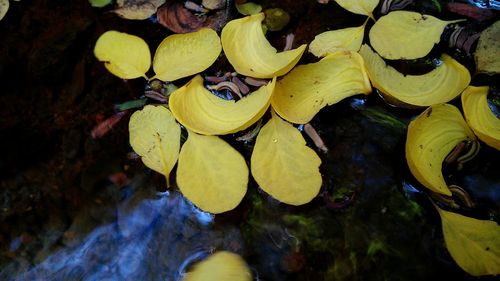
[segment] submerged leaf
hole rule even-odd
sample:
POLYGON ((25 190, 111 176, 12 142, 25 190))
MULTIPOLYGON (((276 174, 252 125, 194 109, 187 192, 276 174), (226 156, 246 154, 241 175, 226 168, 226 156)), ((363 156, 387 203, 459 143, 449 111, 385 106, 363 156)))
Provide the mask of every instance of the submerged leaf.
POLYGON ((369 80, 363 64, 363 59, 358 53, 346 51, 344 52, 338 52, 327 56, 320 61, 316 63, 298 66, 285 76, 282 80, 278 81, 273 95, 271 101, 273 107, 280 116, 289 121, 294 123, 303 124, 309 122, 324 106, 334 104, 347 97, 358 94, 367 94, 371 92, 371 88, 369 80))
POLYGON ((437 208, 442 220, 442 227, 445 241, 447 248, 451 255, 458 265, 468 273, 474 276, 489 275, 496 275, 500 274, 500 227, 495 221, 480 220, 464 216, 437 208))
POLYGON ((172 81, 192 75, 203 71, 213 64, 219 55, 222 49, 219 37, 215 31, 209 28, 204 28, 195 32, 184 34, 176 34, 168 36, 161 42, 156 51, 153 63, 153 68, 156 74, 155 78, 165 81, 172 81))
POLYGON ((129 125, 130 143, 135 152, 140 156, 144 164, 153 170, 162 174, 166 177, 168 185, 169 175, 177 160, 179 154, 180 142, 180 127, 176 122, 174 118, 168 109, 162 106, 147 105, 142 110, 134 112, 130 119, 129 125))
POLYGON ((121 17, 126 19, 137 20, 144 20, 150 17, 155 14, 158 8, 166 2, 166 0, 117 0, 117 8, 113 11, 121 17))
POLYGON ((6 14, 9 9, 9 0, 0 0, 0 20, 4 19, 3 18, 6 14))
POLYGON ((89 4, 90 3, 92 7, 103 7, 110 4, 113 1, 111 0, 89 0, 89 4))
POLYGON ((340 6, 349 11, 356 14, 365 15, 370 17, 373 18, 373 14, 372 16, 373 11, 378 4, 380 0, 335 0, 340 6))
POLYGON ((448 24, 460 21, 443 21, 432 16, 409 11, 393 11, 379 19, 370 30, 369 35, 371 45, 381 56, 387 59, 414 59, 426 56, 440 39, 442 33, 444 29, 448 24))
POLYGON ((198 75, 184 86, 180 88, 171 95, 169 103, 173 114, 179 122, 189 129, 200 134, 211 135, 219 135, 231 133, 242 130, 247 128, 261 118, 267 109, 270 103, 270 99, 275 86, 275 79, 267 85, 261 87, 256 91, 247 95, 238 101, 222 99, 213 94, 204 87, 202 77, 198 75))
POLYGON ((271 120, 262 128, 257 138, 251 158, 251 169, 253 177, 262 189, 276 199, 282 202, 293 205, 301 205, 310 202, 318 193, 322 184, 322 179, 319 169, 321 161, 315 152, 310 148, 306 146, 306 142, 301 134, 296 128, 273 113, 271 120))
POLYGON ((251 2, 246 2, 248 3, 238 4, 236 2, 236 8, 240 14, 247 15, 251 15, 260 13, 262 10, 262 6, 258 4, 251 2))
POLYGON ((269 43, 264 34, 262 28, 261 23, 264 18, 264 13, 258 14, 230 21, 223 29, 221 35, 221 39, 224 52, 228 60, 238 73, 248 76, 258 78, 271 78, 286 74, 299 60, 307 45, 303 45, 296 49, 285 51, 278 53, 276 49, 269 43))
POLYGON ((497 21, 482 32, 480 36, 476 50, 475 57, 477 65, 478 72, 496 73, 500 73, 500 40, 499 42, 500 34, 500 21, 497 21))
POLYGON ((480 139, 487 144, 499 150, 500 150, 500 120, 491 110, 488 105, 487 97, 489 89, 489 87, 477 87, 469 86, 461 95, 463 111, 464 111, 465 119, 476 135, 480 139))
POLYGON ((385 63, 383 59, 378 55, 367 45, 363 45, 359 52, 363 57, 370 80, 374 87, 378 89, 389 102, 399 105, 427 106, 435 104, 448 102, 458 96, 468 85, 471 78, 467 69, 451 57, 443 53, 441 64, 431 71, 422 75, 404 75, 385 63))
POLYGON ((223 251, 219 251, 210 256, 205 260, 202 261, 195 265, 193 271, 188 272, 182 281, 247 281, 251 281, 252 277, 251 273, 246 263, 239 255, 229 252, 223 251))
POLYGON ((105 67, 113 74, 123 79, 131 79, 141 77, 146 77, 145 74, 149 69, 151 64, 151 56, 149 48, 145 41, 140 37, 112 30, 104 33, 99 37, 95 45, 94 52, 95 55, 98 60, 105 63, 105 67))
POLYGON ((241 201, 246 193, 248 180, 248 168, 242 155, 223 140, 215 136, 203 136, 189 131, 189 136, 182 148, 179 157, 179 162, 177 170, 177 181, 179 188, 183 195, 191 201, 199 208, 205 211, 216 214, 228 211, 234 209, 241 201))
POLYGON ((317 57, 323 57, 330 53, 333 53, 337 51, 352 51, 356 52, 360 49, 363 39, 366 22, 364 24, 358 27, 351 27, 337 30, 327 31, 317 35, 314 39, 309 46, 309 52, 310 52, 317 57))
POLYGON ((452 105, 446 104, 438 104, 430 107, 409 124, 406 142, 406 159, 411 172, 420 183, 432 191, 451 196, 451 193, 442 175, 442 163, 449 153, 454 149, 456 145, 463 141, 475 140, 474 133, 470 130, 458 109, 452 105))

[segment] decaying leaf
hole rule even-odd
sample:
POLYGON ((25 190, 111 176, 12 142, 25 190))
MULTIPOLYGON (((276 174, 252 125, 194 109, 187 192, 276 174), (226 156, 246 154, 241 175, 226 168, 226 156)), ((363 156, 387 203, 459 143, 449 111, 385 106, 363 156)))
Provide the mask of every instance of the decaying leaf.
POLYGON ((403 106, 411 105, 414 106, 427 106, 435 104, 448 102, 458 96, 468 85, 471 78, 469 72, 465 67, 448 55, 443 54, 441 64, 431 71, 422 75, 404 75, 385 63, 383 59, 373 51, 369 46, 363 45, 359 52, 364 59, 366 68, 372 85, 380 91, 388 101, 396 105, 403 106))
POLYGON ((356 52, 360 49, 363 39, 366 22, 364 24, 358 27, 351 27, 337 30, 327 31, 317 35, 314 39, 309 46, 309 52, 310 52, 317 57, 323 57, 330 53, 333 53, 337 51, 352 51, 356 52))
POLYGON ((379 19, 370 30, 369 35, 371 45, 381 56, 387 59, 414 59, 426 56, 439 41, 442 33, 447 24, 458 22, 462 20, 448 21, 444 21, 429 15, 423 15, 417 12, 405 11, 393 11, 379 19))
POLYGON ((186 33, 195 31, 204 26, 204 22, 206 21, 206 15, 196 15, 186 8, 184 6, 183 2, 179 1, 169 1, 158 9, 157 16, 159 23, 176 33, 186 33))
POLYGON ((151 66, 151 56, 149 48, 147 44, 142 38, 129 34, 116 31, 107 31, 100 36, 95 44, 94 53, 98 60, 105 63, 105 67, 113 74, 123 79, 132 79, 142 77, 146 78, 145 74, 151 66))
POLYGON ((247 128, 261 118, 266 111, 270 103, 270 99, 275 86, 275 79, 267 85, 261 87, 256 91, 247 95, 238 101, 222 99, 213 94, 204 87, 202 77, 198 75, 185 85, 174 92, 170 97, 169 105, 172 111, 177 120, 187 128, 198 133, 208 135, 219 135, 231 133, 242 130, 247 128))
POLYGON ((240 14, 247 15, 252 15, 260 13, 262 10, 262 6, 258 4, 251 2, 245 2, 247 3, 239 4, 235 3, 236 7, 236 8, 240 14))
POLYGON ((156 74, 155 78, 165 81, 172 81, 198 73, 204 70, 213 64, 219 55, 222 49, 219 37, 215 31, 209 28, 204 28, 195 32, 184 34, 177 34, 171 35, 164 39, 158 47, 155 54, 153 62, 153 68, 156 74))
POLYGON ((223 251, 219 251, 210 256, 205 260, 202 261, 195 265, 194 269, 186 274, 182 281, 206 281, 210 280, 217 281, 251 281, 252 277, 251 273, 246 263, 239 255, 229 252, 223 251))
POLYGON ((358 94, 369 94, 371 91, 371 86, 364 65, 362 57, 358 53, 347 51, 343 51, 328 55, 317 63, 313 63, 296 67, 281 80, 277 82, 276 88, 271 100, 272 106, 281 117, 293 123, 303 124, 309 122, 324 106, 334 104, 347 97, 358 94))
POLYGON ((370 17, 373 18, 373 14, 372 16, 373 11, 378 4, 380 0, 335 0, 340 6, 349 11, 356 14, 365 15, 370 17))
POLYGON ((254 15, 230 21, 223 29, 221 35, 222 45, 226 56, 231 64, 235 69, 240 74, 256 78, 270 78, 283 75, 293 68, 300 58, 307 45, 303 45, 296 49, 291 50, 278 53, 276 49, 266 39, 262 29, 261 23, 264 18, 264 13, 254 15))
POLYGON ((480 36, 476 50, 475 57, 477 68, 479 72, 495 73, 500 73, 500 40, 499 42, 500 34, 500 21, 497 21, 482 32, 480 36))
POLYGON ((129 125, 130 143, 135 152, 139 155, 146 166, 159 173, 163 174, 166 178, 169 185, 169 175, 177 160, 179 154, 180 142, 180 127, 176 122, 173 116, 168 109, 163 106, 159 106, 147 105, 141 110, 134 112, 130 119, 129 125))
POLYGON ((300 132, 289 123, 283 120, 273 112, 272 118, 262 128, 257 138, 251 158, 251 171, 254 178, 262 189, 276 199, 282 202, 293 205, 301 205, 310 202, 318 193, 322 184, 322 179, 319 169, 321 161, 317 155, 311 148, 307 147, 304 139, 300 132))
POLYGON ((166 2, 166 0, 116 0, 117 8, 113 11, 121 17, 126 19, 137 20, 143 20, 148 18, 155 14, 158 8, 166 2))
POLYGON ((0 20, 4 19, 3 18, 6 14, 9 9, 9 0, 0 0, 0 20))
POLYGON ((215 214, 225 212, 234 209, 241 201, 246 193, 249 173, 245 160, 242 155, 223 140, 215 136, 203 136, 190 131, 189 136, 187 140, 182 147, 179 157, 179 162, 177 170, 177 181, 179 188, 183 195, 196 205, 200 209, 215 214))
POLYGON ((226 0, 202 0, 202 4, 206 9, 213 10, 220 9, 224 8, 226 4, 226 0))
POLYGON ((419 182, 430 190, 446 195, 451 196, 451 193, 442 175, 442 163, 449 153, 461 142, 475 140, 474 133, 470 130, 458 109, 452 105, 446 104, 438 104, 430 107, 409 124, 406 142, 406 160, 412 173, 419 182))
POLYGON ((490 146, 500 150, 500 120, 491 110, 488 105, 487 98, 489 87, 476 87, 470 86, 461 94, 462 105, 466 121, 478 138, 490 146))
POLYGON ((444 237, 447 248, 451 255, 458 265, 468 273, 474 276, 489 275, 496 275, 500 274, 500 227, 495 221, 481 220, 468 217, 451 212, 445 211, 437 207, 439 213, 441 217, 444 237))

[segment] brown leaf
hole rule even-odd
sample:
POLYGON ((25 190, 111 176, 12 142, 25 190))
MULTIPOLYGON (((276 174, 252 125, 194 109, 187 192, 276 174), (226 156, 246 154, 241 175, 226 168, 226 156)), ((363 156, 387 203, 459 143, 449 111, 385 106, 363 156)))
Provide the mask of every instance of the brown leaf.
POLYGON ((207 17, 205 15, 199 16, 195 15, 189 10, 184 7, 183 3, 175 1, 173 2, 168 2, 159 8, 157 12, 157 16, 159 23, 172 31, 176 33, 186 33, 193 32, 203 27, 207 17))

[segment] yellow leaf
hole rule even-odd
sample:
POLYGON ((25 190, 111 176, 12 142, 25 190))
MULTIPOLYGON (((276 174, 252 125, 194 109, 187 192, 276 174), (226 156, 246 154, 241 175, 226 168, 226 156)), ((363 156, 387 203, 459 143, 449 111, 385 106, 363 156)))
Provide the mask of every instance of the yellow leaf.
POLYGON ((461 95, 463 111, 464 111, 465 118, 468 124, 479 138, 487 144, 499 150, 500 150, 500 120, 491 110, 488 105, 487 98, 489 87, 477 87, 469 86, 461 95))
POLYGON ((0 0, 0 19, 1 21, 9 9, 9 0, 0 0))
POLYGON ((203 28, 195 32, 183 34, 177 34, 171 35, 164 39, 158 47, 155 54, 153 64, 153 68, 156 74, 155 78, 165 81, 172 81, 192 75, 203 71, 213 64, 219 55, 222 49, 219 37, 215 31, 209 28, 203 28))
POLYGON ((202 77, 198 75, 185 85, 177 90, 170 96, 169 103, 172 112, 178 121, 187 128, 198 133, 208 135, 222 135, 236 132, 247 128, 261 118, 266 111, 270 103, 270 99, 275 86, 275 79, 267 85, 260 88, 258 90, 247 95, 238 101, 222 99, 213 94, 204 87, 202 77))
POLYGON ((373 11, 378 4, 380 0, 335 0, 340 6, 349 11, 356 14, 365 15, 370 17, 373 18, 373 14, 372 16, 373 11))
POLYGON ((477 46, 475 54, 475 58, 477 66, 478 72, 496 73, 500 73, 500 62, 499 58, 500 50, 500 21, 497 21, 489 27, 483 31, 481 33, 477 46))
POLYGON ((442 33, 446 25, 462 20, 448 21, 444 21, 429 15, 423 15, 419 13, 407 11, 394 11, 380 18, 370 30, 369 35, 371 45, 381 56, 387 59, 414 59, 426 56, 440 39, 442 33))
POLYGON ((155 14, 158 8, 166 2, 166 0, 116 0, 117 8, 113 11, 121 17, 126 19, 137 20, 144 20, 150 17, 155 14))
POLYGON ((240 14, 247 15, 251 15, 260 13, 262 10, 262 6, 258 4, 251 2, 245 2, 247 3, 239 4, 235 4, 237 9, 240 14))
POLYGON ((162 106, 147 105, 141 110, 134 112, 130 119, 129 125, 130 143, 135 152, 140 156, 144 164, 153 170, 162 174, 166 177, 168 185, 169 174, 178 159, 180 144, 180 127, 176 122, 174 118, 168 109, 162 106))
POLYGON ((273 113, 271 120, 262 128, 257 138, 251 158, 251 169, 253 177, 262 189, 276 199, 282 202, 293 205, 301 205, 310 202, 318 193, 322 184, 322 179, 319 169, 321 160, 313 150, 306 146, 306 143, 300 132, 289 123, 281 119, 280 117, 273 113))
POLYGON ((203 136, 189 131, 189 136, 182 148, 179 157, 179 162, 177 170, 177 182, 180 190, 186 198, 193 202, 197 207, 207 212, 216 214, 228 211, 234 209, 241 201, 246 193, 248 180, 248 168, 244 159, 238 152, 223 140, 215 136, 203 136))
POLYGON ((324 107, 338 102, 347 97, 358 94, 367 94, 371 92, 371 88, 369 80, 363 64, 363 60, 359 54, 354 52, 345 51, 328 55, 319 62, 296 67, 281 80, 277 82, 274 93, 271 99, 272 106, 280 116, 289 121, 294 123, 303 124, 308 122, 324 107))
POLYGON ((446 104, 438 104, 430 107, 409 124, 406 142, 406 157, 407 163, 412 173, 420 183, 432 191, 451 196, 450 190, 444 180, 442 173, 442 163, 449 153, 454 149, 456 145, 463 141, 475 140, 474 133, 470 130, 458 109, 452 105, 446 104))
POLYGON ((220 251, 213 254, 206 259, 200 262, 195 265, 193 271, 188 272, 186 276, 181 281, 251 281, 252 277, 251 273, 246 263, 239 255, 230 252, 220 251))
POLYGON ((290 71, 299 60, 307 45, 303 45, 296 49, 285 51, 278 53, 276 49, 269 43, 264 34, 262 28, 261 23, 264 18, 264 13, 258 14, 230 21, 223 29, 221 35, 222 44, 226 57, 237 72, 243 75, 259 78, 271 78, 283 75, 290 71))
POLYGON ((500 227, 495 221, 480 220, 464 216, 454 213, 442 210, 436 207, 441 217, 445 242, 449 252, 458 265, 468 273, 474 276, 489 275, 496 275, 500 274, 500 227))
POLYGON ((336 30, 331 31, 327 31, 317 35, 314 39, 309 46, 309 52, 310 52, 317 57, 323 57, 330 53, 333 53, 337 51, 352 51, 356 52, 360 49, 363 39, 366 22, 364 24, 358 27, 352 27, 336 30))
POLYGON ((386 64, 382 58, 378 55, 367 45, 363 45, 359 52, 363 58, 372 85, 380 91, 389 102, 402 106, 408 105, 417 106, 428 106, 434 104, 445 103, 457 97, 469 84, 471 78, 467 69, 451 57, 443 53, 441 64, 431 71, 422 75, 404 75, 386 64))
POLYGON ((100 36, 95 44, 94 53, 98 60, 105 63, 105 67, 113 74, 123 79, 131 79, 141 77, 147 78, 144 74, 149 70, 151 63, 151 56, 149 48, 145 41, 139 37, 116 31, 107 31, 100 36))

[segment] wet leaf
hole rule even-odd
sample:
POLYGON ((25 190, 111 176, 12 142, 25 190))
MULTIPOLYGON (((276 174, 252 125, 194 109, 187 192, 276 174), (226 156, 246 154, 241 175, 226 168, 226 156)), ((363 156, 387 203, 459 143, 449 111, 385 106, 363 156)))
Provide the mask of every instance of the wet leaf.
POLYGON ((92 7, 103 7, 110 4, 113 1, 111 0, 89 0, 89 4, 90 3, 92 7))
POLYGON ((498 59, 500 54, 500 21, 497 21, 482 32, 480 36, 476 50, 475 57, 477 68, 479 72, 495 73, 500 73, 500 60, 498 59))
POLYGON ((239 4, 235 4, 236 6, 236 8, 240 14, 247 15, 252 15, 260 13, 262 10, 262 6, 258 4, 251 2, 246 2, 248 3, 239 4))
POLYGON ((365 15, 370 17, 373 18, 372 12, 378 4, 380 0, 335 0, 340 6, 349 11, 356 14, 365 15))
POLYGON ((3 18, 6 14, 9 8, 9 0, 0 0, 0 20, 4 19, 3 18))
POLYGON ((266 111, 270 103, 270 99, 275 86, 274 80, 267 85, 259 88, 258 90, 247 95, 238 101, 222 99, 213 94, 204 87, 202 77, 198 75, 184 86, 180 88, 171 95, 169 103, 173 114, 179 122, 189 129, 200 134, 211 135, 219 135, 231 133, 242 130, 247 128, 261 118, 266 111))
POLYGON ((296 128, 273 113, 271 120, 262 128, 257 138, 251 158, 251 171, 254 178, 262 189, 276 199, 282 202, 293 205, 301 205, 309 202, 317 195, 322 184, 322 179, 319 171, 320 159, 312 149, 306 146, 306 142, 301 134, 296 128))
POLYGON ((179 162, 177 170, 177 182, 180 190, 186 198, 193 202, 196 206, 204 211, 216 214, 228 211, 234 209, 241 201, 246 193, 248 180, 248 168, 242 155, 223 140, 215 136, 203 136, 190 131, 189 136, 182 148, 179 157, 179 162))
POLYGON ((155 54, 153 62, 153 68, 156 74, 155 78, 165 81, 172 81, 192 75, 203 71, 213 64, 219 55, 222 49, 219 36, 214 30, 208 28, 204 28, 195 32, 183 34, 177 34, 171 35, 164 39, 158 47, 155 54))
POLYGON ((196 15, 188 9, 184 7, 184 3, 179 1, 169 1, 164 5, 160 7, 157 11, 157 18, 160 24, 164 26, 169 29, 175 33, 186 33, 193 32, 203 27, 207 19, 206 15, 196 15))
POLYGON ((293 123, 302 124, 309 122, 323 107, 334 104, 347 97, 358 94, 367 94, 371 92, 371 86, 364 65, 362 57, 358 53, 346 51, 328 55, 319 62, 296 67, 281 80, 277 82, 276 88, 271 100, 272 106, 281 117, 293 123))
POLYGON ((252 277, 251 273, 246 263, 239 255, 224 251, 220 251, 213 254, 206 259, 195 265, 193 271, 188 272, 182 281, 206 281, 210 280, 217 281, 251 281, 252 277))
POLYGON ((356 52, 360 49, 363 39, 366 22, 364 24, 358 27, 352 27, 336 30, 331 31, 327 31, 317 35, 314 39, 309 46, 309 52, 310 52, 317 57, 323 57, 330 53, 333 53, 337 51, 352 51, 356 52))
POLYGON ((490 146, 500 150, 500 120, 491 110, 488 105, 487 97, 489 89, 489 87, 476 87, 470 86, 461 94, 462 105, 466 121, 478 138, 490 146))
POLYGON ((176 122, 173 116, 167 108, 160 106, 147 105, 141 110, 134 112, 131 117, 129 124, 130 144, 134 150, 141 158, 144 164, 151 169, 164 175, 167 180, 167 184, 169 184, 169 175, 177 160, 179 154, 180 142, 180 127, 176 122))
POLYGON ((406 142, 406 160, 412 173, 420 183, 432 191, 451 196, 451 193, 442 175, 442 163, 449 153, 454 149, 456 145, 463 141, 475 140, 474 133, 470 130, 458 109, 452 105, 446 104, 438 104, 430 107, 409 124, 406 142))
POLYGON ((207 9, 212 10, 224 8, 224 7, 226 4, 226 0, 202 0, 202 5, 207 9))
POLYGON ((437 208, 441 218, 445 242, 449 252, 458 265, 468 273, 474 276, 489 275, 496 275, 500 274, 500 227, 495 221, 480 220, 464 216, 437 208))
POLYGON ((230 21, 222 30, 221 39, 223 48, 226 56, 231 64, 235 69, 240 74, 256 78, 270 78, 283 75, 293 68, 300 58, 307 45, 303 45, 296 49, 291 50, 278 53, 276 49, 268 42, 263 33, 261 23, 264 18, 264 13, 258 14, 230 21))
POLYGON ((107 31, 100 36, 95 44, 94 53, 98 60, 105 63, 105 67, 113 74, 123 79, 131 79, 141 77, 147 78, 145 74, 151 66, 151 56, 149 48, 145 41, 141 38, 133 35, 116 31, 107 31))
POLYGON ((440 39, 442 33, 446 25, 460 21, 462 20, 448 21, 443 21, 432 16, 409 11, 393 11, 379 19, 370 30, 369 35, 371 46, 383 57, 387 59, 414 59, 426 56, 440 39))
POLYGON ((143 20, 148 18, 155 14, 158 8, 166 2, 166 0, 116 0, 117 8, 113 11, 121 17, 126 19, 137 20, 143 20))
POLYGON ((468 85, 471 78, 467 69, 451 57, 445 54, 441 58, 441 64, 431 71, 422 75, 404 75, 386 64, 383 59, 372 50, 369 46, 363 45, 359 52, 364 59, 366 68, 372 85, 380 91, 389 102, 401 106, 427 106, 435 104, 448 102, 458 96, 468 85))

